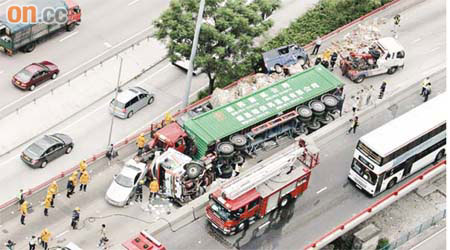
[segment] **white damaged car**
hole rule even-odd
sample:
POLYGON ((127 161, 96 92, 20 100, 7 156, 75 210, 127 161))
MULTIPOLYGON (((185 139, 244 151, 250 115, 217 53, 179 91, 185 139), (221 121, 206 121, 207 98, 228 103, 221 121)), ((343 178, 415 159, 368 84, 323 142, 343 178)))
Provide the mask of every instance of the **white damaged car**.
POLYGON ((130 159, 125 164, 119 174, 114 175, 113 180, 111 184, 106 193, 105 197, 106 201, 112 205, 122 207, 126 205, 133 195, 138 184, 140 180, 146 179, 147 169, 146 164, 130 159))

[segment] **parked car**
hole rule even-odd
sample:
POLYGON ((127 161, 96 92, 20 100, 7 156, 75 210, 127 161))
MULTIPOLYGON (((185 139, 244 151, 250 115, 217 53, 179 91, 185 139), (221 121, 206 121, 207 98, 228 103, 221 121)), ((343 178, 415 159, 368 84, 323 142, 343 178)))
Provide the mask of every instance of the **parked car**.
POLYGON ((47 61, 45 61, 38 63, 33 63, 24 68, 12 77, 12 84, 20 89, 33 91, 37 86, 45 82, 50 79, 56 79, 59 73, 59 70, 57 66, 51 62, 47 61))
POLYGON ((283 66, 290 66, 299 63, 303 66, 308 62, 308 55, 304 49, 294 44, 281 47, 263 53, 264 66, 269 73, 274 71, 281 72, 283 66))
POLYGON ((133 195, 138 184, 140 180, 146 179, 147 169, 146 164, 140 162, 136 162, 134 159, 130 159, 130 160, 126 162, 119 174, 115 175, 111 184, 106 193, 105 197, 106 201, 112 205, 121 207, 126 205, 133 195))
POLYGON ((24 162, 32 167, 38 167, 45 168, 49 162, 59 157, 64 154, 69 154, 72 150, 74 146, 73 140, 66 134, 57 133, 52 135, 46 135, 29 146, 21 153, 21 158, 24 162))
POLYGON ((140 87, 132 87, 128 89, 118 93, 117 99, 113 99, 110 103, 110 110, 112 114, 120 118, 124 119, 132 117, 134 113, 148 105, 152 104, 154 101, 154 95, 150 93, 146 90, 140 87))

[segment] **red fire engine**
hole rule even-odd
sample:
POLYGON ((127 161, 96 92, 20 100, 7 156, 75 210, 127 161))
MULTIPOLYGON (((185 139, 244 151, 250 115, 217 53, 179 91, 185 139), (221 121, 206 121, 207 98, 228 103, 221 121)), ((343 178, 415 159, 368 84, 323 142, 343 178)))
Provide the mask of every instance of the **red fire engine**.
POLYGON ((206 209, 206 215, 211 225, 226 235, 232 235, 247 228, 248 226, 280 206, 285 206, 290 199, 295 199, 299 196, 307 189, 312 168, 318 164, 319 149, 313 145, 315 144, 304 136, 301 136, 298 143, 287 148, 254 166, 244 173, 232 179, 225 183, 217 190, 210 195, 210 202, 206 209))
POLYGON ((128 250, 166 250, 166 248, 158 241, 145 231, 141 231, 140 234, 125 242, 121 244, 124 247, 128 250))

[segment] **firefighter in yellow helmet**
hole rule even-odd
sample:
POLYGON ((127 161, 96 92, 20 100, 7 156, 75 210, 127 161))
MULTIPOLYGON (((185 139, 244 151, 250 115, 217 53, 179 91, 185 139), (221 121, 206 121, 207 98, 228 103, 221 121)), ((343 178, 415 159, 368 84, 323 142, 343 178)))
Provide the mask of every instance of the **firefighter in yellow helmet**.
POLYGON ((44 204, 44 216, 48 216, 48 210, 51 206, 52 197, 51 194, 48 194, 45 199, 44 204))
POLYGON ((149 201, 150 203, 153 198, 156 198, 156 196, 159 191, 159 185, 158 181, 154 178, 153 178, 149 185, 150 192, 149 201))
POLYGON ((58 185, 56 181, 53 181, 50 185, 48 189, 48 194, 49 192, 52 196, 51 205, 51 207, 54 207, 54 200, 59 189, 58 185))
POLYGON ((80 189, 78 190, 82 191, 82 189, 85 193, 86 191, 87 185, 90 179, 90 177, 87 171, 84 171, 81 176, 80 179, 80 189))
POLYGON ((41 239, 44 250, 47 250, 48 248, 48 243, 51 237, 51 233, 50 232, 46 227, 41 233, 40 237, 41 239))
POLYGON ((141 133, 137 138, 136 142, 138 149, 138 155, 139 157, 142 153, 144 148, 147 141, 144 135, 144 133, 141 133))
POLYGON ((85 160, 82 160, 79 165, 79 170, 81 175, 86 169, 87 171, 87 164, 85 160))
POLYGON ((26 201, 24 201, 20 207, 21 219, 21 221, 20 219, 22 225, 25 225, 25 218, 28 213, 28 202, 26 201))

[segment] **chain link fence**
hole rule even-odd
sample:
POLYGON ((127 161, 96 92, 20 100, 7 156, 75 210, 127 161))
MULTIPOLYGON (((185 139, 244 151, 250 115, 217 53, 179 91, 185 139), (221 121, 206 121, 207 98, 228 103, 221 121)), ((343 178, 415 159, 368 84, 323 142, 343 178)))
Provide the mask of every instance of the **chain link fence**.
POLYGON ((393 250, 397 248, 411 239, 417 236, 430 227, 435 225, 440 221, 445 218, 446 218, 446 209, 445 209, 440 212, 418 226, 412 230, 404 234, 399 238, 392 242, 380 248, 377 249, 382 250, 393 250))

